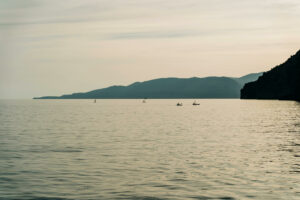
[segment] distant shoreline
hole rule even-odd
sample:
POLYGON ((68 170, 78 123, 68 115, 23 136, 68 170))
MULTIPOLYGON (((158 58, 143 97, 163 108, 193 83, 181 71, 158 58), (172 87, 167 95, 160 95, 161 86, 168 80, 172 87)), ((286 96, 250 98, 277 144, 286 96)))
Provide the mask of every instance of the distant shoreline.
POLYGON ((240 91, 245 84, 257 80, 263 73, 253 73, 238 78, 230 77, 208 77, 200 78, 196 77, 188 78, 162 78, 141 82, 136 82, 127 86, 113 86, 105 88, 93 90, 85 93, 79 93, 67 94, 59 96, 49 96, 35 97, 32 99, 142 99, 146 98, 151 99, 177 99, 179 98, 184 99, 197 98, 220 99, 236 99, 240 98, 240 91))

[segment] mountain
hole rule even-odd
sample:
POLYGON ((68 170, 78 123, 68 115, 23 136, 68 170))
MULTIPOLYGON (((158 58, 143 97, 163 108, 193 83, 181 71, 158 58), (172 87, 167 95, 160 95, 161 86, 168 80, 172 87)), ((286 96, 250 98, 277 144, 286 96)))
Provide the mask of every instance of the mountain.
POLYGON ((246 83, 254 81, 258 79, 258 77, 259 77, 264 73, 262 72, 258 73, 253 73, 237 78, 231 78, 235 80, 243 87, 246 83))
POLYGON ((75 93, 67 95, 55 96, 36 97, 33 99, 124 99, 155 98, 153 99, 168 98, 170 99, 175 98, 239 98, 240 94, 240 90, 246 81, 255 81, 261 73, 256 74, 252 74, 238 78, 220 77, 211 77, 199 78, 195 77, 191 78, 163 78, 151 80, 143 82, 136 82, 127 86, 112 86, 107 88, 99 89, 84 93, 75 93))
POLYGON ((282 64, 275 67, 269 71, 264 73, 261 77, 259 77, 257 81, 252 82, 245 84, 241 91, 241 99, 268 99, 291 100, 300 100, 300 49, 296 54, 290 57, 287 61, 282 64))

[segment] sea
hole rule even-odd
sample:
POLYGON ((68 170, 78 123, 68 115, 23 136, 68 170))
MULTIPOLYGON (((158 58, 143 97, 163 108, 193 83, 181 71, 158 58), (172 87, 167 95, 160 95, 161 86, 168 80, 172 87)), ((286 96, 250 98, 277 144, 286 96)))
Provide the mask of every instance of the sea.
POLYGON ((145 103, 139 99, 124 100, 98 99, 95 104, 92 100, 0 100, 0 200, 113 200, 117 199, 148 200, 188 200, 221 199, 225 200, 242 199, 282 199, 287 200, 300 199, 300 103, 292 101, 223 99, 197 99, 199 106, 193 106, 194 99, 147 99, 145 103), (179 102, 184 106, 175 106, 179 102))

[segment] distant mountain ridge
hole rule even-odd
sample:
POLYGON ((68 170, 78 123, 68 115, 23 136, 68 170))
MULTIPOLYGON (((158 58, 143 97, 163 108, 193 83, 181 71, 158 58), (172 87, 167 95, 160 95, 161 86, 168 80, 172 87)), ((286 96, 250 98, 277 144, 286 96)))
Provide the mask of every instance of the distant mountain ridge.
POLYGON ((83 93, 76 93, 59 96, 54 96, 36 97, 33 99, 136 99, 147 98, 160 99, 165 98, 169 99, 178 98, 240 98, 240 90, 246 82, 255 80, 263 73, 257 73, 255 74, 250 74, 239 78, 225 77, 211 77, 199 78, 195 77, 191 78, 163 78, 155 79, 143 82, 136 82, 127 86, 113 86, 101 89, 94 90, 83 93))
POLYGON ((241 90, 241 99, 268 99, 291 100, 295 100, 300 101, 300 49, 296 54, 290 57, 287 61, 282 64, 275 67, 269 71, 264 73, 261 77, 259 77, 257 81, 247 83, 241 90))
POLYGON ((244 76, 237 78, 233 78, 233 77, 231 78, 235 80, 243 87, 246 83, 251 82, 256 80, 264 73, 262 72, 258 73, 254 73, 248 74, 244 76))

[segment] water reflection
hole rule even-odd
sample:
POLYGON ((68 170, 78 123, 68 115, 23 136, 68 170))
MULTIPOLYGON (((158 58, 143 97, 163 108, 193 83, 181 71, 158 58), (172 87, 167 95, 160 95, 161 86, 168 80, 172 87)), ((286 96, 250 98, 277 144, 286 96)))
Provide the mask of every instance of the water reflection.
POLYGON ((196 107, 191 104, 192 100, 181 100, 185 106, 179 108, 175 105, 178 100, 147 100, 146 105, 137 100, 98 100, 96 104, 87 100, 44 101, 0 101, 0 199, 142 199, 297 199, 299 188, 300 103, 285 101, 207 100, 201 100, 201 105, 196 107))

